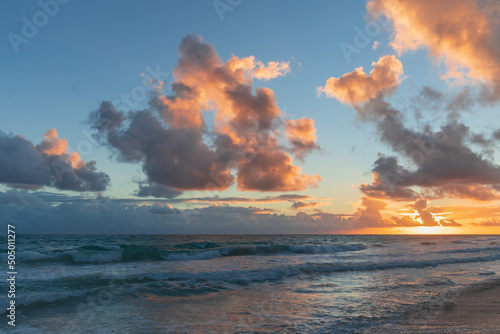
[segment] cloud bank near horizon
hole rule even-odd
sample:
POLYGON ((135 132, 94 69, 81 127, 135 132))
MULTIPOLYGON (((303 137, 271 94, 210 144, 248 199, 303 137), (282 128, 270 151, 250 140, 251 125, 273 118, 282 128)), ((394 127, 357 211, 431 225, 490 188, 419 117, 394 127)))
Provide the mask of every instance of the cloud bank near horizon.
MULTIPOLYGON (((160 233, 165 234, 188 233, 284 233, 351 233, 365 229, 421 226, 414 223, 409 225, 406 216, 394 216, 389 219, 381 216, 387 205, 384 201, 363 197, 359 208, 352 214, 335 214, 315 209, 316 202, 311 202, 309 196, 303 196, 304 201, 296 201, 301 195, 286 194, 282 196, 268 197, 257 199, 205 199, 198 202, 199 206, 185 209, 178 209, 176 204, 184 201, 189 204, 193 199, 173 199, 171 204, 163 200, 151 201, 140 199, 116 199, 100 196, 93 198, 44 192, 30 192, 24 189, 15 189, 0 193, 0 221, 16 224, 19 233, 95 233, 134 233, 149 234, 160 233), (246 201, 253 203, 269 203, 276 202, 307 203, 313 208, 309 212, 299 211, 294 215, 288 215, 276 209, 251 206, 237 206, 232 204, 246 201)), ((426 219, 426 226, 461 226, 452 220, 440 219, 433 212, 437 208, 430 208, 419 201, 413 206, 418 214, 418 218, 426 219)), ((492 218, 483 224, 492 224, 500 212, 490 212, 492 218)))

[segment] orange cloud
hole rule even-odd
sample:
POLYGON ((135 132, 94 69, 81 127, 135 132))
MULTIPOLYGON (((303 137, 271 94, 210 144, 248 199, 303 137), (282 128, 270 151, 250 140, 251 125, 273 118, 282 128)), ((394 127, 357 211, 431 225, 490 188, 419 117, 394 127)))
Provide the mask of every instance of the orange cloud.
POLYGON ((289 62, 277 62, 273 61, 269 62, 265 65, 260 61, 256 61, 254 56, 251 56, 243 58, 239 58, 233 55, 232 58, 227 61, 227 66, 232 70, 236 72, 239 71, 243 71, 246 75, 249 80, 253 78, 260 79, 269 80, 277 77, 286 75, 290 71, 290 67, 289 62))
POLYGON ((37 149, 43 154, 52 155, 67 155, 71 164, 74 169, 82 168, 85 164, 84 162, 76 151, 70 154, 68 152, 68 144, 67 140, 63 138, 59 138, 56 130, 53 128, 44 134, 45 139, 41 143, 37 145, 37 149))
POLYGON ((379 226, 382 227, 387 225, 382 216, 381 211, 387 207, 387 203, 383 201, 372 199, 365 197, 361 198, 362 203, 362 207, 358 208, 354 215, 352 219, 354 220, 359 227, 375 227, 379 226))
POLYGON ((482 206, 436 206, 432 207, 429 207, 429 211, 430 211, 436 214, 448 215, 451 214, 457 219, 470 220, 484 219, 484 217, 491 217, 491 219, 495 219, 500 218, 500 207, 496 206, 488 206, 490 207, 482 206))
POLYGON ((372 63, 373 68, 368 76, 363 70, 363 67, 356 68, 353 72, 348 73, 339 78, 332 77, 327 79, 325 87, 318 87, 318 93, 324 92, 329 97, 338 99, 342 103, 354 105, 360 104, 366 102, 375 97, 380 93, 390 94, 400 85, 401 78, 404 73, 402 63, 394 56, 385 55, 381 57, 378 61, 372 63))
POLYGON ((430 0, 411 1, 397 0, 373 0, 366 5, 372 16, 382 11, 393 21, 394 31, 390 45, 400 54, 409 50, 415 50, 427 46, 432 56, 443 61, 448 69, 448 73, 442 78, 462 80, 466 76, 474 80, 482 80, 499 83, 500 77, 500 49, 495 30, 499 24, 498 15, 493 14, 500 9, 499 1, 447 0, 436 1, 430 0))
POLYGON ((311 151, 320 147, 316 143, 316 130, 314 126, 314 120, 303 117, 301 119, 291 120, 287 120, 285 123, 285 132, 287 135, 288 139, 293 146, 293 151, 301 160, 305 154, 311 151))
POLYGON ((461 227, 463 224, 458 223, 453 219, 441 216, 434 213, 433 208, 427 207, 427 199, 421 198, 412 203, 406 206, 415 212, 413 214, 407 215, 400 217, 395 216, 391 217, 398 227, 409 227, 413 226, 434 227, 461 227))
POLYGON ((475 223, 474 225, 488 227, 500 227, 500 219, 496 218, 491 218, 493 219, 486 220, 479 223, 475 223))
POLYGON ((346 218, 345 221, 350 223, 352 227, 357 229, 364 228, 385 228, 408 227, 459 227, 463 226, 454 220, 443 216, 439 216, 432 212, 432 208, 427 208, 427 199, 419 199, 414 202, 405 206, 411 210, 404 210, 404 212, 414 212, 400 216, 393 216, 389 218, 385 218, 383 213, 387 206, 387 202, 367 197, 361 197, 361 206, 355 212, 351 218, 346 218))
MULTIPOLYGON (((226 62, 221 60, 214 47, 204 42, 200 36, 189 35, 184 38, 178 49, 179 61, 173 72, 172 96, 163 95, 159 89, 155 91, 148 110, 140 111, 131 111, 126 115, 108 102, 103 102, 98 110, 91 114, 91 121, 99 136, 118 152, 121 161, 143 162, 143 168, 148 178, 147 193, 162 188, 158 193, 173 194, 177 190, 225 190, 236 181, 239 190, 271 191, 296 191, 316 186, 321 179, 318 175, 303 175, 279 140, 283 135, 284 119, 273 92, 270 88, 253 87, 253 79, 269 79, 284 75, 290 71, 289 62, 270 62, 265 65, 252 56, 241 58, 234 56, 226 62), (213 127, 207 126, 203 112, 213 112, 213 127), (100 126, 108 120, 109 127, 100 126), (158 120, 156 113, 160 114, 162 120, 158 120)), ((294 132, 288 139, 296 156, 300 158, 317 147, 313 120, 303 119, 290 123, 288 134, 294 132)))
POLYGON ((184 99, 179 97, 171 99, 164 96, 159 96, 160 104, 162 108, 162 114, 165 121, 175 128, 186 128, 195 127, 200 128, 203 124, 202 109, 195 100, 184 99))
POLYGON ((38 145, 38 150, 42 153, 50 155, 59 155, 67 153, 67 149, 68 143, 66 139, 62 139, 58 138, 58 132, 53 128, 48 131, 48 132, 44 134, 45 139, 38 145))
POLYGON ((401 216, 403 217, 392 216, 391 219, 394 223, 396 225, 399 227, 417 227, 422 226, 419 222, 415 220, 410 216, 401 216))
POLYGON ((239 170, 237 178, 238 186, 238 190, 282 191, 297 190, 295 191, 305 190, 310 187, 317 187, 322 178, 318 175, 307 175, 301 174, 301 168, 293 165, 290 156, 284 152, 276 151, 267 151, 263 150, 257 152, 254 158, 244 164, 239 170))

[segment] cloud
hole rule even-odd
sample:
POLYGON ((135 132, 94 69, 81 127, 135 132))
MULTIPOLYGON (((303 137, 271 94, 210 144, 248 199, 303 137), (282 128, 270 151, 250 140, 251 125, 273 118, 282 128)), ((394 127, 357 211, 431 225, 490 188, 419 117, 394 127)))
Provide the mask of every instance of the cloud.
POLYGON ((499 140, 500 140, 500 129, 498 130, 496 130, 493 134, 494 139, 499 140))
POLYGON ((37 145, 37 149, 43 154, 54 155, 59 155, 67 153, 67 149, 68 143, 66 139, 62 139, 58 138, 57 130, 51 129, 46 133, 44 135, 45 139, 41 143, 37 145))
POLYGON ((298 159, 303 160, 305 157, 305 155, 316 149, 319 149, 319 146, 316 142, 316 130, 314 126, 314 120, 303 117, 301 119, 293 120, 289 120, 285 121, 285 132, 292 146, 292 150, 298 159))
POLYGON ((418 199, 412 206, 414 210, 418 213, 418 217, 417 220, 420 220, 422 226, 430 226, 428 227, 437 226, 441 226, 438 222, 430 212, 426 210, 427 204, 427 200, 425 199, 418 199))
MULTIPOLYGON (((391 147, 400 156, 380 156, 375 162, 372 170, 373 178, 372 184, 361 184, 360 189, 367 195, 379 198, 390 198, 398 200, 410 200, 422 195, 434 198, 446 196, 479 200, 492 200, 497 198, 496 189, 500 184, 500 167, 482 155, 473 151, 468 145, 474 141, 475 136, 466 125, 452 119, 437 131, 428 126, 424 126, 422 131, 404 126, 402 113, 383 100, 379 97, 356 109, 363 119, 375 122, 381 141, 391 147), (419 187, 423 189, 419 194, 411 187, 419 187), (401 165, 400 160, 404 161, 408 167, 401 165)), ((487 142, 482 147, 488 147, 487 142)))
POLYGON ((0 174, 0 182, 11 187, 30 189, 38 189, 46 186, 53 187, 63 190, 80 191, 104 191, 111 181, 107 174, 97 171, 95 161, 84 162, 76 152, 69 154, 67 141, 58 137, 56 129, 51 129, 44 135, 45 139, 39 144, 35 145, 23 137, 10 135, 0 132, 0 174))
POLYGON ((298 210, 306 208, 312 208, 321 203, 317 202, 312 202, 296 201, 291 205, 291 209, 296 210, 298 210))
POLYGON ((397 165, 397 159, 393 157, 381 157, 374 162, 375 166, 372 171, 372 184, 360 184, 359 189, 366 195, 375 198, 389 199, 400 201, 415 200, 421 196, 412 189, 408 187, 408 188, 398 185, 395 181, 402 177, 399 175, 407 175, 407 172, 401 167, 397 165))
POLYGON ((181 198, 172 200, 176 202, 205 203, 212 203, 212 202, 229 204, 227 203, 281 203, 301 201, 310 200, 314 200, 315 198, 308 195, 288 194, 284 194, 276 196, 266 196, 258 198, 238 197, 221 197, 217 195, 212 197, 201 197, 181 198))
POLYGON ((500 227, 500 219, 496 218, 492 218, 492 219, 481 221, 483 222, 478 223, 474 223, 474 225, 478 226, 487 227, 500 227))
POLYGON ((260 151, 249 161, 240 168, 237 178, 238 186, 238 190, 275 191, 305 190, 310 187, 316 187, 319 183, 321 179, 318 175, 314 175, 310 176, 301 174, 301 168, 292 165, 291 157, 284 152, 276 151, 272 151, 268 152, 260 151))
POLYGON ((368 76, 363 70, 363 67, 356 68, 353 72, 348 73, 339 78, 332 77, 327 79, 325 87, 318 87, 318 93, 324 92, 327 97, 336 98, 342 103, 354 105, 360 104, 366 102, 381 93, 386 94, 391 94, 399 86, 402 77, 404 73, 402 63, 394 56, 385 55, 381 57, 378 61, 371 64, 373 68, 368 76))
POLYGON ((391 219, 397 227, 417 227, 422 226, 419 222, 413 219, 412 217, 408 216, 404 216, 400 217, 396 216, 392 216, 391 219))
POLYGON ((260 201, 275 200, 273 199, 280 200, 289 200, 287 201, 302 200, 313 199, 312 197, 308 195, 290 194, 284 194, 273 197, 269 196, 267 196, 263 197, 265 198, 260 199, 260 201))
MULTIPOLYGON (((403 201, 417 201, 422 197, 435 199, 449 197, 489 201, 498 199, 500 187, 500 167, 493 160, 495 132, 490 136, 482 133, 475 133, 460 121, 460 114, 491 98, 492 89, 481 84, 471 88, 466 87, 450 97, 430 87, 423 87, 416 98, 410 99, 410 108, 414 111, 419 127, 405 125, 405 110, 400 111, 384 100, 397 89, 404 74, 401 63, 395 56, 383 56, 375 63, 369 75, 359 68, 338 78, 332 77, 319 91, 354 107, 360 120, 375 123, 381 142, 389 146, 394 152, 391 156, 379 155, 372 168, 372 184, 361 184, 360 189, 367 198, 403 201), (444 110, 447 116, 446 123, 439 128, 434 124, 425 124, 421 111, 427 109, 434 111, 444 110), (471 147, 481 148, 481 152, 475 152, 471 147)), ((438 4, 425 0, 414 4, 406 1, 394 0, 373 0, 366 6, 374 17, 382 11, 393 21, 395 29, 391 44, 398 53, 427 46, 433 55, 445 61, 455 75, 461 66, 469 69, 467 75, 497 85, 500 81, 499 43, 488 44, 495 34, 493 27, 497 27, 498 19, 492 21, 493 16, 487 13, 491 10, 499 10, 500 6, 492 2, 456 1, 443 1, 438 4), (473 54, 476 46, 481 49, 478 54, 473 54), (472 16, 464 19, 468 9, 472 16), (452 16, 460 11, 460 15, 452 16)), ((437 220, 425 208, 417 212, 419 221, 426 226, 460 226, 455 221, 448 219, 437 220)), ((414 224, 408 218, 392 217, 393 224, 410 226, 414 224)))
POLYGON ((209 197, 193 197, 177 198, 171 201, 176 202, 203 203, 222 203, 226 204, 231 203, 284 203, 305 200, 311 200, 316 199, 308 195, 288 194, 283 194, 276 196, 266 196, 257 198, 241 197, 221 197, 217 195, 209 197))
POLYGON ((494 188, 490 186, 486 185, 476 184, 472 185, 456 184, 449 184, 451 185, 440 186, 442 187, 431 189, 425 192, 434 198, 440 198, 449 197, 471 199, 479 201, 490 201, 494 200, 499 199, 499 196, 494 188))
MULTIPOLYGON (((198 104, 195 100, 178 96, 174 97, 159 96, 157 99, 157 105, 161 110, 164 121, 169 124, 174 128, 202 128, 204 125, 204 120, 202 114, 202 106, 198 104)), ((177 83, 175 84, 179 85, 182 83, 177 83)))
POLYGON ((15 223, 18 233, 115 233, 140 234, 179 233, 281 233, 285 230, 290 233, 325 233, 345 230, 345 226, 336 215, 325 215, 325 219, 319 220, 315 219, 305 220, 301 217, 278 214, 271 209, 252 207, 240 207, 217 204, 207 206, 181 210, 164 201, 145 206, 143 201, 133 201, 129 199, 93 198, 76 197, 39 192, 30 192, 22 190, 12 190, 0 193, 0 223, 15 223))
POLYGON ((139 183, 139 188, 136 194, 139 197, 144 197, 167 198, 173 198, 181 195, 183 193, 179 191, 161 184, 152 183, 146 184, 148 183, 139 183))
MULTIPOLYGON (((360 229, 373 228, 415 227, 427 226, 457 227, 462 225, 451 219, 445 218, 437 218, 427 210, 427 199, 419 199, 414 203, 409 206, 416 211, 414 217, 409 215, 401 216, 393 216, 390 218, 384 218, 382 213, 387 207, 387 202, 380 200, 367 197, 361 197, 361 205, 354 213, 351 217, 344 217, 337 215, 335 219, 339 220, 346 230, 359 231, 360 229)), ((309 216, 319 219, 326 219, 329 214, 319 212, 309 216)))
POLYGON ((441 219, 439 222, 439 224, 443 227, 460 227, 463 225, 461 224, 456 222, 455 220, 451 219, 441 219))
POLYGON ((414 210, 415 214, 402 216, 400 217, 396 216, 390 217, 397 227, 416 227, 420 226, 431 227, 459 227, 463 224, 458 223, 454 220, 449 218, 439 217, 431 212, 431 210, 427 206, 428 199, 420 198, 412 204, 406 205, 414 210))
MULTIPOLYGON (((245 197, 222 197, 217 195, 208 197, 176 197, 168 198, 168 203, 177 203, 217 204, 221 204, 225 205, 230 204, 253 203, 292 203, 298 201, 311 201, 315 200, 319 203, 327 203, 326 200, 330 200, 330 198, 318 198, 307 195, 291 194, 283 194, 275 196, 266 196, 253 198, 245 197)), ((70 196, 58 193, 42 191, 38 191, 30 194, 30 198, 39 199, 43 201, 60 204, 66 202, 88 202, 93 200, 90 197, 70 196)), ((154 198, 150 198, 156 196, 148 195, 149 198, 138 197, 116 198, 105 198, 108 200, 117 203, 129 204, 133 205, 146 203, 151 204, 159 203, 160 204, 167 202, 165 195, 154 198)), ((2 194, 9 194, 13 196, 16 194, 24 194, 24 192, 13 189, 0 194, 0 204, 2 201, 2 194)), ((140 182, 139 185, 143 187, 148 187, 153 185, 140 182)), ((98 199, 104 198, 101 194, 98 194, 98 199)), ((162 190, 160 186, 160 195, 163 195, 162 190)), ((158 185, 154 185, 153 189, 158 185)))
POLYGON ((255 60, 255 57, 253 56, 246 57, 241 59, 233 55, 227 62, 227 66, 233 71, 243 71, 248 78, 252 78, 268 80, 281 76, 283 76, 290 72, 290 67, 289 62, 278 62, 272 61, 265 65, 260 61, 255 60))
POLYGON ((400 54, 404 52, 427 47, 432 56, 444 62, 449 71, 442 77, 448 80, 452 79, 463 82, 466 77, 476 80, 482 80, 494 84, 498 99, 500 76, 499 17, 500 4, 496 1, 452 0, 435 1, 429 0, 415 1, 391 0, 372 0, 367 5, 368 10, 373 16, 382 11, 393 23, 394 31, 390 45, 400 54))
POLYGON ((90 115, 89 120, 99 142, 109 147, 119 161, 133 163, 141 163, 148 182, 181 191, 192 190, 223 190, 236 183, 240 191, 298 191, 317 186, 321 179, 319 175, 303 175, 300 167, 293 165, 292 158, 287 152, 291 150, 300 159, 317 147, 313 122, 305 118, 288 121, 288 138, 282 138, 284 122, 273 91, 267 88, 253 88, 253 78, 269 79, 286 74, 289 70, 288 63, 271 62, 265 65, 253 57, 241 58, 234 56, 227 62, 222 61, 213 47, 202 41, 201 37, 190 35, 184 38, 179 48, 179 61, 173 72, 175 80, 172 84, 172 96, 157 91, 146 110, 125 112, 116 110, 110 102, 104 101, 98 109, 90 115), (214 119, 213 124, 205 119, 204 111, 213 111, 214 119), (282 147, 280 139, 288 139, 292 148, 282 147))
MULTIPOLYGON (((118 233, 139 233, 143 234, 170 233, 279 233, 285 231, 289 233, 350 233, 366 228, 385 228, 409 226, 410 224, 396 223, 394 218, 388 219, 382 218, 382 213, 387 206, 386 202, 363 197, 360 207, 352 214, 336 214, 315 210, 310 214, 300 211, 295 215, 286 215, 272 209, 249 206, 234 206, 221 202, 215 202, 210 205, 183 209, 176 208, 174 202, 182 202, 183 199, 161 200, 157 199, 149 200, 126 198, 113 199, 101 196, 93 197, 71 196, 45 192, 31 192, 15 189, 0 193, 0 223, 14 223, 19 233, 118 233), (68 217, 73 217, 69 223, 68 217)), ((256 202, 267 200, 279 201, 279 196, 255 199, 256 202)), ((453 222, 441 219, 439 223, 443 226, 452 226, 453 222)), ((289 200, 289 194, 285 194, 283 200, 289 200)), ((443 208, 432 208, 432 211, 438 211, 443 208)), ((400 221, 407 221, 403 216, 400 221)), ((410 226, 422 226, 416 224, 410 226)))
POLYGON ((154 214, 180 214, 181 212, 180 210, 176 209, 171 205, 167 203, 163 204, 154 204, 148 211, 154 214))
POLYGON ((460 219, 469 220, 487 217, 493 217, 490 219, 495 219, 500 218, 500 207, 496 206, 488 206, 483 205, 479 206, 436 206, 428 209, 432 212, 436 214, 449 214, 453 213, 454 216, 460 219))
POLYGON ((355 222, 355 224, 358 228, 367 227, 386 227, 388 226, 382 216, 381 211, 387 207, 387 203, 383 201, 372 199, 365 197, 361 197, 362 207, 358 208, 351 220, 355 222))

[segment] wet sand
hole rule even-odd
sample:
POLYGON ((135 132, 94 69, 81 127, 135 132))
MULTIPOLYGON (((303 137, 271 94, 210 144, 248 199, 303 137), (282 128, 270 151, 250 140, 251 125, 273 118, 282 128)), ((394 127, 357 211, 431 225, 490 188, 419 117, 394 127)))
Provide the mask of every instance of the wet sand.
POLYGON ((494 281, 473 286, 462 291, 443 304, 438 306, 423 308, 418 311, 413 312, 409 312, 403 316, 399 323, 381 328, 377 331, 372 333, 500 333, 500 281, 494 281))

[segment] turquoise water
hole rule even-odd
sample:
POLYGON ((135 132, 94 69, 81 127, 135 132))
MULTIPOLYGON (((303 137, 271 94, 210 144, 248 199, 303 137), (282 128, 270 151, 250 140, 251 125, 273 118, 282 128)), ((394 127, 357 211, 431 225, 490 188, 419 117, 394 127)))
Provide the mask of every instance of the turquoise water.
MULTIPOLYGON (((412 236, 252 235, 241 236, 229 235, 157 236, 135 235, 104 236, 48 235, 18 235, 16 242, 17 272, 16 286, 17 324, 15 330, 2 321, 0 329, 5 332, 28 333, 355 333, 395 323, 402 314, 422 306, 442 302, 447 294, 471 284, 497 278, 500 271, 500 236, 412 236)), ((0 239, 2 261, 7 272, 7 237, 0 239)), ((8 304, 6 292, 0 295, 0 305, 4 311, 8 304)), ((6 280, 1 280, 0 289, 8 291, 6 280)))

